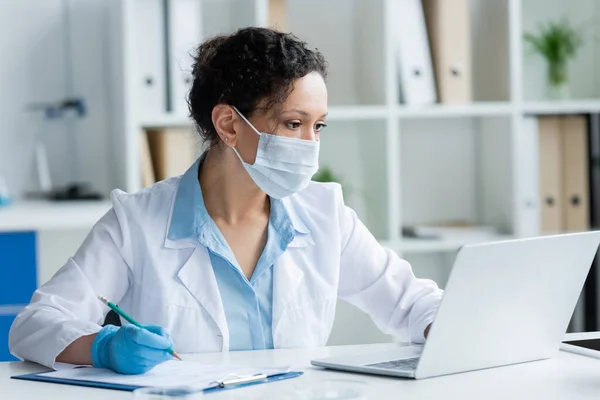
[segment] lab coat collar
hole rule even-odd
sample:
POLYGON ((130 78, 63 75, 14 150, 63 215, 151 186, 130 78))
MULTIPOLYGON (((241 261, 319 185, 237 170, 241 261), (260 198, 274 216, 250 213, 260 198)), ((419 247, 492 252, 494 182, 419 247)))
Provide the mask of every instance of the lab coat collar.
POLYGON ((302 247, 311 246, 315 244, 312 238, 312 234, 294 203, 292 198, 296 195, 292 195, 280 200, 285 208, 288 217, 294 227, 296 234, 293 240, 288 247, 302 247))
MULTIPOLYGON (((181 248, 194 247, 202 242, 201 235, 205 231, 204 227, 211 219, 206 209, 198 179, 198 171, 208 152, 204 152, 196 161, 182 176, 176 191, 171 209, 165 243, 166 248, 181 248)), ((282 200, 270 198, 274 216, 271 220, 279 231, 284 232, 286 225, 291 224, 295 233, 288 241, 290 247, 301 247, 314 245, 310 231, 302 219, 295 211, 288 198, 282 200)))
POLYGON ((206 152, 181 176, 174 198, 170 214, 165 246, 171 248, 178 248, 193 247, 198 244, 199 230, 202 221, 205 221, 209 217, 203 202, 200 186, 198 182, 198 170, 201 163, 204 160, 206 152))

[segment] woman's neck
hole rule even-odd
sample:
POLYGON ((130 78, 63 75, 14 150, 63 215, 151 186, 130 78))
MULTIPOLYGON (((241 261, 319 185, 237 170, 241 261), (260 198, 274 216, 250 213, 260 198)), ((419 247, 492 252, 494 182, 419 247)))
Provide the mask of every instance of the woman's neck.
POLYGON ((250 218, 261 217, 270 213, 270 202, 268 196, 261 190, 255 184, 231 149, 227 148, 220 149, 215 147, 210 149, 199 171, 199 182, 201 187, 206 209, 213 220, 219 220, 231 225, 250 218))

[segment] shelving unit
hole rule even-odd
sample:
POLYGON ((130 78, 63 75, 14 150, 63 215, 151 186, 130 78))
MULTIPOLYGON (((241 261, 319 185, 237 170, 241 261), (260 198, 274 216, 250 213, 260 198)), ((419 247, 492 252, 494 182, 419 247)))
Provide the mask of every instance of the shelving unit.
MULTIPOLYGON (((471 0, 470 8, 473 102, 465 104, 436 104, 418 107, 401 104, 395 42, 395 18, 392 5, 396 0, 286 0, 287 28, 314 48, 318 48, 329 62, 329 125, 322 137, 321 165, 330 167, 343 183, 346 201, 381 242, 402 254, 432 255, 432 260, 439 260, 436 254, 451 253, 464 244, 488 240, 490 236, 451 240, 422 240, 402 238, 402 225, 458 220, 497 227, 497 240, 539 234, 539 227, 528 218, 537 204, 536 195, 529 189, 537 185, 536 176, 530 172, 531 160, 536 150, 522 133, 525 117, 531 115, 600 112, 600 73, 589 89, 581 83, 589 80, 578 61, 572 75, 574 100, 546 101, 539 83, 543 65, 528 55, 522 41, 523 33, 542 20, 567 15, 580 22, 584 15, 594 15, 595 5, 588 0, 578 0, 573 7, 560 0, 471 0)), ((113 93, 110 103, 114 105, 117 165, 114 185, 133 192, 140 188, 138 134, 141 129, 151 127, 192 126, 185 112, 149 113, 139 106, 139 47, 148 44, 135 42, 140 24, 136 12, 136 2, 163 2, 159 0, 114 0, 109 17, 118 24, 112 42, 112 78, 123 91, 113 93)), ((210 36, 228 33, 248 25, 265 26, 268 20, 269 0, 169 0, 173 2, 196 2, 201 34, 196 43, 210 36)), ((596 67, 600 62, 598 46, 590 44, 584 50, 582 58, 596 67)), ((589 67, 588 75, 599 69, 589 67)))
MULTIPOLYGON (((534 150, 522 132, 524 118, 529 115, 600 113, 600 42, 589 39, 570 68, 571 100, 551 101, 544 98, 544 64, 540 58, 529 54, 522 41, 523 32, 533 30, 539 22, 566 16, 576 25, 587 23, 589 38, 599 33, 593 29, 600 16, 600 4, 590 0, 470 0, 473 103, 464 104, 436 104, 418 107, 401 104, 394 34, 397 22, 392 6, 396 0, 286 0, 288 29, 324 54, 330 65, 328 84, 330 101, 329 126, 324 133, 321 164, 330 166, 347 187, 346 199, 377 237, 401 251, 441 252, 454 249, 461 243, 428 243, 423 247, 401 237, 401 226, 456 219, 497 226, 500 235, 519 237, 537 234, 537 227, 527 227, 529 208, 537 199, 526 188, 536 184, 534 177, 527 173, 534 150)), ((87 62, 73 63, 74 91, 83 94, 90 106, 90 116, 75 125, 80 140, 78 145, 84 178, 93 182, 106 194, 115 187, 131 192, 140 190, 139 133, 144 128, 192 126, 182 95, 175 98, 172 112, 152 109, 146 101, 143 86, 149 63, 141 54, 148 46, 160 47, 166 39, 160 35, 161 17, 145 21, 149 8, 162 8, 164 0, 96 0, 97 8, 74 10, 74 55, 87 62), (154 35, 140 35, 140 27, 154 26, 154 35), (93 25, 93 37, 84 36, 82 28, 93 25), (87 76, 94 76, 95 86, 89 86, 87 76), (102 57, 91 48, 103 48, 102 57), (101 21, 96 13, 103 8, 101 21)), ((169 65, 176 75, 189 70, 189 59, 184 59, 203 39, 251 25, 266 26, 269 16, 269 0, 168 0, 171 5, 191 4, 196 13, 173 13, 172 28, 197 33, 187 49, 178 48, 169 65)), ((61 207, 50 203, 38 208, 42 214, 53 213, 61 207)), ((83 214, 96 218, 96 211, 84 208, 83 214)))
MULTIPOLYGON (((539 235, 538 178, 535 166, 536 141, 523 129, 528 115, 600 113, 600 42, 589 40, 570 70, 572 100, 550 101, 544 98, 544 65, 540 58, 528 55, 523 45, 523 32, 532 30, 541 21, 568 16, 574 23, 600 27, 600 2, 589 0, 470 0, 473 103, 464 104, 437 104, 419 107, 401 105, 396 52, 394 3, 399 0, 286 0, 287 28, 311 46, 319 49, 329 62, 329 126, 322 136, 321 165, 330 167, 343 183, 346 201, 381 243, 411 262, 417 276, 434 279, 444 288, 457 249, 464 244, 539 235), (402 238, 401 226, 459 220, 496 227, 498 235, 438 240, 402 238)), ((180 83, 189 71, 189 52, 209 36, 230 33, 243 26, 266 26, 269 19, 269 0, 167 0, 171 5, 190 6, 195 12, 173 12, 171 27, 196 34, 186 49, 178 45, 168 62, 171 75, 161 72, 161 51, 148 58, 147 50, 164 46, 161 15, 147 16, 163 6, 165 0, 90 0, 86 6, 75 6, 71 26, 73 33, 72 93, 63 93, 56 88, 65 83, 55 73, 66 65, 61 58, 64 29, 57 14, 28 13, 29 24, 39 27, 40 36, 29 39, 36 55, 41 48, 55 74, 46 74, 47 65, 18 76, 32 87, 18 92, 23 96, 7 103, 17 116, 20 105, 33 99, 54 101, 57 95, 83 95, 89 107, 89 116, 74 123, 78 143, 71 143, 56 123, 44 131, 54 144, 49 149, 55 164, 54 174, 65 179, 72 172, 65 161, 73 148, 82 160, 80 175, 106 194, 115 187, 133 193, 141 188, 140 151, 140 132, 146 128, 191 126, 181 85, 176 92, 169 112, 161 100, 149 102, 147 78, 162 88, 170 78, 180 83)), ((28 238, 27 247, 33 248, 37 236, 45 244, 36 282, 45 282, 82 241, 84 232, 78 232, 61 248, 55 229, 87 230, 110 206, 109 202, 76 204, 19 201, 9 208, 0 210, 0 232, 13 232, 42 231, 28 238)), ((354 336, 380 340, 365 314, 348 312, 345 321, 352 321, 354 336)), ((348 329, 342 323, 339 337, 332 337, 331 344, 341 344, 348 329)), ((16 176, 21 183, 27 175, 27 161, 23 161, 16 176)), ((0 322, 0 330, 7 331, 9 318, 0 322)), ((21 129, 19 124, 7 125, 9 130, 21 129)), ((337 315, 346 312, 341 302, 337 315)), ((29 297, 12 302, 26 303, 29 297)), ((28 271, 36 269, 33 260, 28 271)), ((15 152, 17 158, 26 152, 15 152)), ((18 191, 31 189, 24 185, 18 191)))

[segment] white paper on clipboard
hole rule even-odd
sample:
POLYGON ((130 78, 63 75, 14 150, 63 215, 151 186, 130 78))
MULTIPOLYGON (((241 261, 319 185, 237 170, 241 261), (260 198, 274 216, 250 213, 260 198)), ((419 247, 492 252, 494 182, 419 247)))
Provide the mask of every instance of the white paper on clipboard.
POLYGON ((216 386, 218 382, 227 378, 251 376, 259 374, 270 376, 290 372, 290 367, 286 366, 271 368, 256 368, 226 365, 210 365, 192 362, 171 360, 157 366, 147 373, 138 375, 122 375, 107 369, 88 367, 77 367, 69 369, 61 369, 43 374, 51 378, 86 381, 106 384, 125 385, 130 386, 159 387, 184 386, 199 389, 204 389, 216 386))

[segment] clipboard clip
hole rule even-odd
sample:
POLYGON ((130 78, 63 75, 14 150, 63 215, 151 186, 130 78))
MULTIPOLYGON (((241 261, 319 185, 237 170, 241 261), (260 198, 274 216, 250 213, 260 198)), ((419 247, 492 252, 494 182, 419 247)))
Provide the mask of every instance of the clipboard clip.
POLYGON ((236 375, 231 375, 221 380, 213 382, 214 385, 215 383, 218 387, 223 388, 230 386, 245 384, 262 380, 269 378, 266 374, 259 374, 242 376, 236 375))

